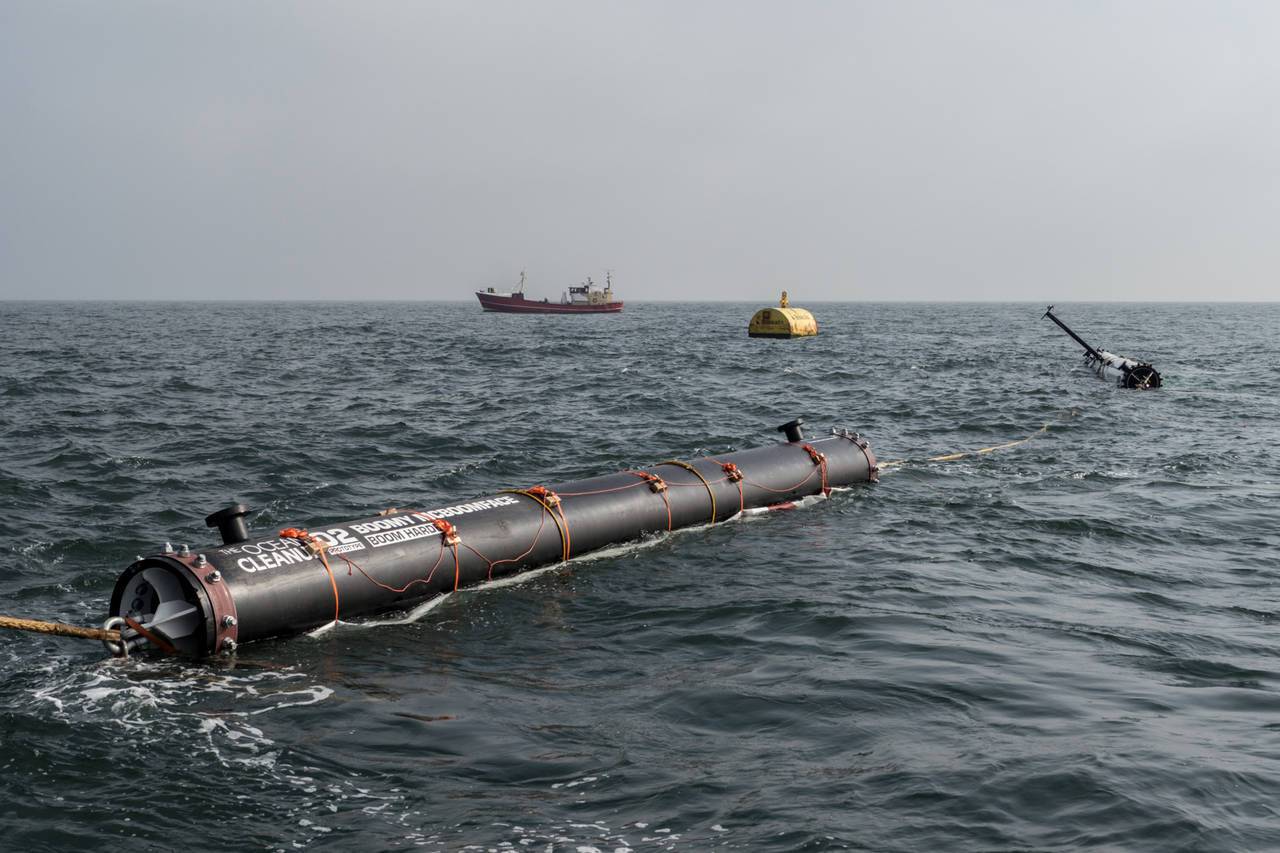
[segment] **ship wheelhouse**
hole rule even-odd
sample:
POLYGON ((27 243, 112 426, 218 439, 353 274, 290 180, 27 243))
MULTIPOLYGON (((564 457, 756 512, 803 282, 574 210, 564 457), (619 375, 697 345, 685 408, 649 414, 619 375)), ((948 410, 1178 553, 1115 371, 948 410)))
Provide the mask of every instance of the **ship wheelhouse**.
POLYGON ((602 290, 595 287, 592 280, 589 276, 581 286, 569 286, 567 293, 562 298, 562 304, 579 305, 604 305, 613 302, 613 293, 611 285, 611 273, 606 273, 606 287, 602 290))

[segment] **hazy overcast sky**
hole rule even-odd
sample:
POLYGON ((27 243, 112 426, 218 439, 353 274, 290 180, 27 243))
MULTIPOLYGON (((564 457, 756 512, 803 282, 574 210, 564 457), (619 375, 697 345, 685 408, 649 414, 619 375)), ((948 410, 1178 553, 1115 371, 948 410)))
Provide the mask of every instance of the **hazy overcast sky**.
POLYGON ((566 285, 611 268, 624 299, 770 299, 786 287, 797 303, 834 299, 1244 299, 1280 299, 1280 2, 1182 2, 603 2, 96 2, 0 0, 0 298, 468 298, 475 287, 510 284, 527 268, 530 293, 555 298, 566 285))

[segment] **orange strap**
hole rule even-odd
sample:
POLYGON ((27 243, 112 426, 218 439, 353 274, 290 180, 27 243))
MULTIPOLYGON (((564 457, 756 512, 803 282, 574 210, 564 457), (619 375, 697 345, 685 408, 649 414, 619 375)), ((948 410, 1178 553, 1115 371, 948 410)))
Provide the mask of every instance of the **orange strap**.
POLYGON ((432 519, 432 524, 440 531, 444 538, 445 543, 451 545, 457 545, 461 543, 460 537, 457 532, 455 526, 446 520, 442 519, 432 519))
POLYGON ((570 558, 571 548, 569 529, 561 498, 555 493, 541 485, 535 485, 526 490, 522 489, 514 489, 502 490, 506 493, 523 495, 534 500, 549 514, 556 525, 562 541, 562 560, 567 562, 570 558))
POLYGON ((814 464, 819 466, 821 475, 821 486, 823 495, 829 497, 831 490, 828 484, 828 478, 827 459, 825 455, 809 444, 803 444, 802 449, 808 453, 814 464))
POLYGON ((736 483, 739 492, 740 500, 740 513, 745 510, 745 501, 742 484, 744 476, 735 464, 731 462, 720 463, 728 481, 736 483))
POLYGON ((673 465, 684 469, 695 475, 705 488, 708 494, 711 505, 711 511, 710 524, 714 524, 716 520, 716 502, 714 492, 708 482, 696 468, 689 464, 678 460, 669 460, 658 464, 673 465))
POLYGON ((650 486, 651 491, 658 493, 667 491, 667 485, 661 477, 649 472, 637 470, 626 471, 630 475, 638 477, 646 481, 650 486))
POLYGON ((318 556, 329 578, 334 597, 335 610, 333 623, 339 622, 340 607, 340 598, 336 579, 327 558, 325 543, 304 529, 296 528, 287 528, 280 531, 279 537, 297 540, 318 556))
POLYGON ((441 532, 443 544, 452 548, 455 565, 454 591, 458 590, 460 583, 460 565, 458 547, 462 543, 454 525, 443 519, 432 519, 433 525, 441 532))
POLYGON ((661 477, 646 471, 633 470, 625 472, 647 482, 651 490, 662 497, 667 512, 668 531, 672 530, 673 522, 667 484, 661 477))
MULTIPOLYGON (((460 560, 459 547, 463 543, 455 526, 447 520, 438 518, 431 518, 430 523, 442 534, 440 555, 427 576, 422 582, 429 584, 434 575, 435 570, 439 567, 446 546, 451 547, 455 566, 454 591, 457 591, 460 585, 460 560)), ((418 515, 424 517, 428 514, 420 511, 414 511, 418 515)), ((467 547, 487 562, 489 561, 469 547, 467 547)), ((397 591, 402 592, 409 587, 405 588, 397 591)))
POLYGON ((535 497, 550 507, 558 507, 561 503, 560 497, 554 492, 541 485, 534 485, 527 490, 527 494, 535 497))

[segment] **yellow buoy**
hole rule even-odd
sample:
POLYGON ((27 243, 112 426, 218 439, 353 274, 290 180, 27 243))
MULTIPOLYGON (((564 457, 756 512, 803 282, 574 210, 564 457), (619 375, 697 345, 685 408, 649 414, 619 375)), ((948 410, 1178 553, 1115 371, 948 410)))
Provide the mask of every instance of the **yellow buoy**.
POLYGON ((754 314, 749 324, 748 333, 750 337, 789 338, 817 335, 818 329, 816 321, 810 312, 804 309, 789 307, 787 291, 782 291, 779 307, 761 309, 754 314))

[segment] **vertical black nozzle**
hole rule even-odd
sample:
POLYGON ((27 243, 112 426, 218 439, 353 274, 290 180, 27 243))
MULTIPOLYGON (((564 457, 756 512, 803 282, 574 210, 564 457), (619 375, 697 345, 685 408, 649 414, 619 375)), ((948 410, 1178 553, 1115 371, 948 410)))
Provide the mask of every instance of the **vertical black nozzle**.
POLYGON ((804 438, 801 428, 803 422, 801 418, 797 418, 776 428, 777 431, 785 433, 786 438, 789 443, 795 443, 803 440, 804 438))
POLYGON ((237 503, 213 513, 205 518, 206 527, 217 528, 222 538, 222 545, 232 545, 245 541, 249 538, 248 527, 243 517, 251 510, 247 505, 237 503))

